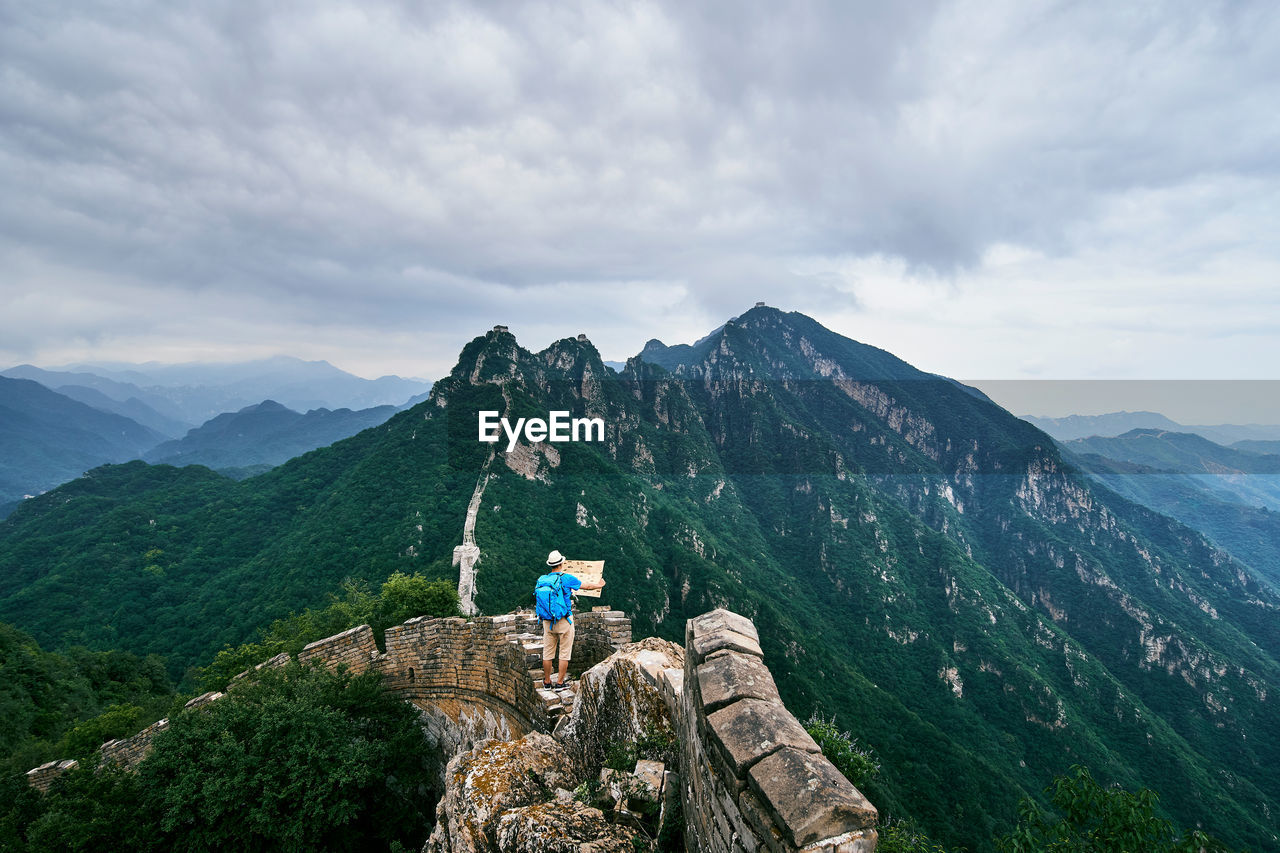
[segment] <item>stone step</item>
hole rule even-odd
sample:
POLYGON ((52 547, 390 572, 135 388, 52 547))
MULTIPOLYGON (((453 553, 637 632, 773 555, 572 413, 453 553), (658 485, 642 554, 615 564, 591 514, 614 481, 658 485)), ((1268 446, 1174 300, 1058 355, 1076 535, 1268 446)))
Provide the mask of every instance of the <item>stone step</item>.
POLYGON ((543 644, 541 635, 526 634, 524 635, 517 635, 517 644, 525 654, 527 663, 530 667, 539 666, 542 658, 543 644))
POLYGON ((542 672, 540 668, 529 670, 530 676, 534 683, 536 693, 548 715, 553 721, 568 713, 571 708, 578 689, 578 681, 572 681, 564 687, 560 688, 544 689, 542 685, 542 672))

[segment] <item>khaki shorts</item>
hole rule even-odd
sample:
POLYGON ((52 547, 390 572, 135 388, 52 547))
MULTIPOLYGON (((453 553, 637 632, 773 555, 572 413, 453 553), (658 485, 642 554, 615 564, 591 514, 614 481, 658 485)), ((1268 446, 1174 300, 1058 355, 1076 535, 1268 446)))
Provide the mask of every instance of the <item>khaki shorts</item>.
POLYGON ((549 620, 542 620, 543 630, 543 647, 542 660, 547 661, 554 660, 556 656, 557 639, 559 648, 559 661, 570 661, 575 632, 574 625, 566 618, 552 624, 549 620))

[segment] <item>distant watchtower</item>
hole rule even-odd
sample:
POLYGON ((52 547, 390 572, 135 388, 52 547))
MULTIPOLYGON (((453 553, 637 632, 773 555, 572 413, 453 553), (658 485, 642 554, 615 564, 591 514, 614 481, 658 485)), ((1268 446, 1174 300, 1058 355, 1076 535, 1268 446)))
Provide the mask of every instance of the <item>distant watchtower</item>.
POLYGON ((766 303, 763 301, 758 301, 755 303, 755 307, 759 308, 764 307, 766 307, 766 303))
POLYGON ((500 333, 508 333, 508 327, 504 325, 495 325, 493 328, 493 332, 500 333))

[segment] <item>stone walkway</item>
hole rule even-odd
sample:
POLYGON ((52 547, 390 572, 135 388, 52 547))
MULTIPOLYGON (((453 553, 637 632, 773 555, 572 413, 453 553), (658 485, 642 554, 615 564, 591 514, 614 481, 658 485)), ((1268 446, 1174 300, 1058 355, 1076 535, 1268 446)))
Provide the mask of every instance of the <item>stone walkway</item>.
POLYGON ((526 654, 526 662, 529 668, 529 675, 534 684, 535 692, 543 704, 553 726, 561 716, 568 714, 572 707, 578 688, 578 680, 573 680, 563 688, 542 689, 542 657, 543 643, 541 634, 521 633, 514 637, 526 654))

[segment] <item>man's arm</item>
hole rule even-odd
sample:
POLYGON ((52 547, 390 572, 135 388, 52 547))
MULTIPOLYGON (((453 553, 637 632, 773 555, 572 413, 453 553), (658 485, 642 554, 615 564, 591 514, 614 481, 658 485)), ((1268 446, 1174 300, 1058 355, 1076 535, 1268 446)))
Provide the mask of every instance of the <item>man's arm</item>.
POLYGON ((595 590, 602 589, 605 584, 605 580, 595 581, 584 581, 574 575, 565 572, 563 584, 567 588, 573 590, 581 589, 588 590, 595 590))

